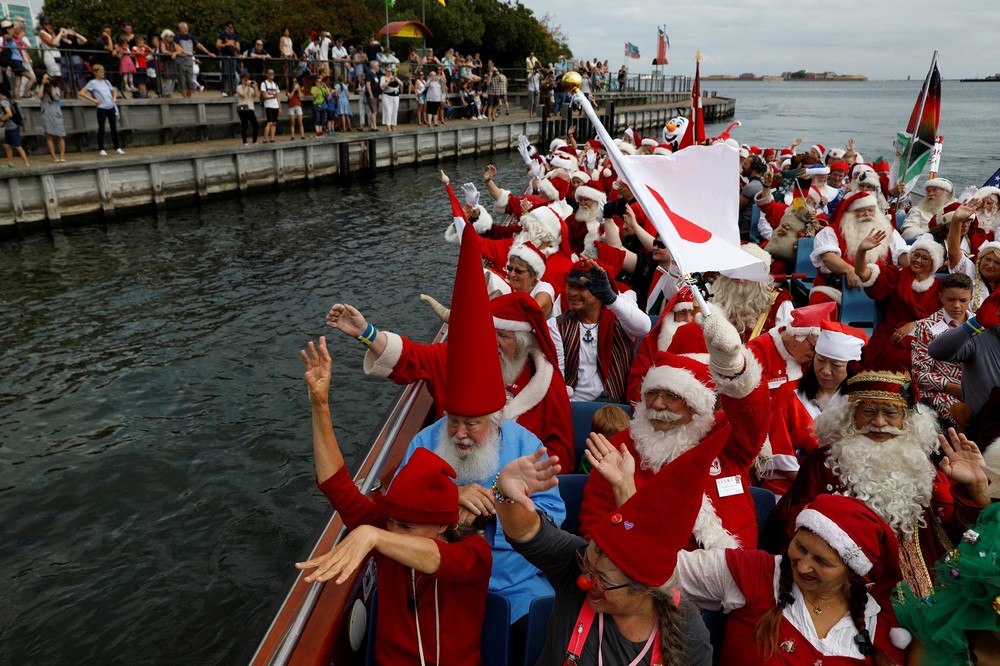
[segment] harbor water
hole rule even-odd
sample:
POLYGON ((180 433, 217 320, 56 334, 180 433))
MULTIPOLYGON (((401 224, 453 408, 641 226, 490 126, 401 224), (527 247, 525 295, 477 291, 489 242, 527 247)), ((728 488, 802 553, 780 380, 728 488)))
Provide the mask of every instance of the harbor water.
MULTIPOLYGON (((329 332, 334 360, 333 416, 340 443, 355 460, 399 389, 361 373, 362 345, 322 325, 325 312, 335 301, 355 303, 377 326, 429 340, 438 321, 417 296, 423 291, 447 302, 457 250, 441 241, 451 213, 435 168, 425 167, 382 173, 370 181, 262 193, 129 220, 67 228, 0 245, 0 555, 5 603, 0 609, 0 664, 232 664, 243 659, 327 509, 313 482, 309 412, 298 351, 306 341, 329 332)), ((854 136, 864 157, 890 156, 892 135, 905 124, 921 83, 710 82, 703 87, 737 99, 735 138, 751 144, 785 146, 795 137, 833 147, 854 136)), ((979 185, 1000 166, 1000 146, 991 122, 1000 98, 1000 84, 945 83, 940 133, 946 137, 941 172, 959 186, 979 185)), ((455 183, 481 180, 486 158, 445 164, 455 183)), ((524 179, 517 154, 495 156, 503 186, 519 187, 524 179)))

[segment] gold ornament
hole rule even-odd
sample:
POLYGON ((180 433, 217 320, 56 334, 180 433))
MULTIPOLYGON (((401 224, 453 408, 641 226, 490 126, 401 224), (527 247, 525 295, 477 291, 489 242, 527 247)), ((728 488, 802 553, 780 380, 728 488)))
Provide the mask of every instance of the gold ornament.
POLYGON ((993 606, 994 611, 998 614, 1000 614, 1000 596, 996 596, 998 597, 995 597, 992 604, 993 606))
POLYGON ((569 71, 562 77, 562 87, 564 91, 572 95, 579 91, 582 85, 582 77, 577 71, 569 71))

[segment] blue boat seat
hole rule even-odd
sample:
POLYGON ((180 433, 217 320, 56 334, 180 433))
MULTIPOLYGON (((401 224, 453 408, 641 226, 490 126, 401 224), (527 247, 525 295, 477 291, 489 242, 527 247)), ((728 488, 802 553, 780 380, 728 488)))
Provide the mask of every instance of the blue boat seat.
POLYGON ((485 614, 481 637, 481 652, 483 659, 483 666, 509 666, 509 653, 511 608, 508 599, 490 591, 487 595, 485 614))
POLYGON ((625 404, 596 402, 570 402, 574 437, 574 447, 578 466, 583 459, 586 446, 586 440, 589 436, 592 428, 592 418, 595 411, 609 404, 616 404, 631 416, 632 412, 631 406, 625 404))
POLYGON ((582 501, 583 490, 589 476, 589 474, 563 474, 558 477, 558 488, 560 495, 564 502, 566 510, 566 516, 562 524, 562 529, 577 535, 579 528, 579 514, 582 501))
POLYGON ((378 606, 378 588, 375 584, 372 594, 372 599, 368 609, 367 624, 367 631, 365 643, 365 662, 366 666, 374 666, 375 662, 374 657, 374 651, 376 636, 376 622, 378 606))
POLYGON ((757 244, 760 244, 762 238, 759 231, 758 225, 761 214, 761 210, 756 203, 751 203, 751 223, 749 237, 750 242, 757 244))
POLYGON ((845 324, 865 330, 870 336, 875 327, 877 321, 876 304, 863 289, 848 288, 845 281, 842 281, 841 287, 842 299, 840 311, 840 321, 845 324))
POLYGON ((803 302, 808 299, 808 295, 813 286, 813 282, 817 274, 817 268, 811 263, 810 256, 814 247, 815 237, 803 237, 798 239, 793 274, 804 274, 807 278, 792 278, 791 283, 791 292, 796 302, 803 302))
MULTIPOLYGON (((523 666, 534 666, 540 655, 546 639, 549 619, 554 603, 554 596, 550 595, 533 599, 529 609, 525 652, 523 666)), ((560 478, 560 485, 563 479, 560 478)))
POLYGON ((720 665, 720 660, 726 624, 727 616, 723 611, 719 610, 714 611, 706 610, 700 611, 703 622, 708 630, 713 651, 713 664, 720 665))
POLYGON ((752 486, 750 490, 754 504, 758 533, 758 542, 761 539, 766 525, 776 505, 775 494, 769 489, 752 486))

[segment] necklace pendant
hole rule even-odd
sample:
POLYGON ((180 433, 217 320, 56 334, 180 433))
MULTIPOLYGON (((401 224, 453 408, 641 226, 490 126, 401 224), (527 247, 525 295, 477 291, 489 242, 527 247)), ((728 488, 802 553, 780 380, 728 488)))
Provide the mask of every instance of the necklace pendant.
POLYGON ((779 648, 783 651, 790 654, 795 652, 796 648, 795 642, 792 640, 787 640, 779 643, 779 648))
POLYGON ((587 330, 586 329, 584 337, 583 335, 583 341, 587 343, 592 343, 594 339, 591 330, 587 330))
POLYGON ((813 612, 817 615, 819 615, 823 613, 823 609, 819 606, 814 604, 813 607, 813 612))

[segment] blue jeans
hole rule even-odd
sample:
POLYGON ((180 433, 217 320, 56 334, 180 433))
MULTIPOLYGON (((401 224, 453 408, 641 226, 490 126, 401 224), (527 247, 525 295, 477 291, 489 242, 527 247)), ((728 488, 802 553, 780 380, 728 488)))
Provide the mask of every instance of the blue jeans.
POLYGON ((552 97, 552 102, 553 114, 557 115, 560 114, 562 105, 564 100, 565 93, 560 90, 554 90, 552 97))
POLYGON ((221 56, 221 92, 234 97, 238 81, 237 73, 238 65, 238 58, 235 56, 221 56))

